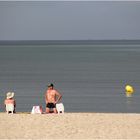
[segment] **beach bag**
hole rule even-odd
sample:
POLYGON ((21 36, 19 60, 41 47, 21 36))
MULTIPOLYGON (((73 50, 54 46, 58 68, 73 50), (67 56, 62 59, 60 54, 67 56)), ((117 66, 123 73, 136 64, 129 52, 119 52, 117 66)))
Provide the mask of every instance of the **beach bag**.
POLYGON ((42 106, 33 106, 31 113, 32 114, 42 114, 43 113, 42 106))
POLYGON ((58 103, 57 102, 56 107, 58 114, 63 113, 64 113, 64 107, 63 103, 58 103))

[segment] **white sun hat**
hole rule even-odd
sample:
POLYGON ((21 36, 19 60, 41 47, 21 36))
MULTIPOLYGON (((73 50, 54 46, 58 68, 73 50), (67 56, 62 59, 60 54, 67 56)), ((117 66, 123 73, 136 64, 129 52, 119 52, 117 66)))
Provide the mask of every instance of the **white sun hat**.
POLYGON ((13 98, 14 96, 14 92, 8 92, 7 95, 7 99, 13 98))

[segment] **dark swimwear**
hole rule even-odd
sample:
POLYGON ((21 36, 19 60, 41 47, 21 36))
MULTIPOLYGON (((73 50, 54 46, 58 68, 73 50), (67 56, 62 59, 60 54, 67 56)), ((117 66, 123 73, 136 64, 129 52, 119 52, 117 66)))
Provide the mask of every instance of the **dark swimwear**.
POLYGON ((46 107, 49 108, 56 108, 56 104, 52 103, 47 103, 46 107))

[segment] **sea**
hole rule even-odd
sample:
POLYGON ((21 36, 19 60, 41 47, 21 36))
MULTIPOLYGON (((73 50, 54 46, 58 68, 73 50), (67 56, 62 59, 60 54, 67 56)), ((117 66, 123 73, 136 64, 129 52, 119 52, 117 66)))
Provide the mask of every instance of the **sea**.
POLYGON ((140 113, 140 43, 102 43, 90 43, 86 42, 76 43, 60 43, 55 42, 55 43, 42 44, 38 43, 12 44, 0 44, 0 112, 5 112, 4 101, 6 97, 6 93, 10 91, 15 93, 15 98, 17 106, 16 109, 17 112, 31 112, 32 107, 36 105, 42 106, 45 112, 45 93, 47 89, 47 85, 50 83, 54 83, 54 88, 62 94, 62 98, 61 102, 63 103, 65 108, 65 112, 88 112, 111 113, 140 113), (125 85, 130 85, 134 87, 134 92, 130 98, 125 95, 125 85))

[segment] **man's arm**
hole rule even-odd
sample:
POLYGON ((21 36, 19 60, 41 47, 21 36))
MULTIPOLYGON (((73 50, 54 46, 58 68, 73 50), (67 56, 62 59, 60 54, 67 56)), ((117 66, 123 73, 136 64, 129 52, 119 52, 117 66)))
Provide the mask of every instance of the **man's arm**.
POLYGON ((57 98, 56 99, 56 103, 58 103, 62 97, 62 96, 57 90, 56 93, 57 98))
POLYGON ((46 105, 48 103, 47 94, 47 90, 45 93, 45 99, 46 105))

